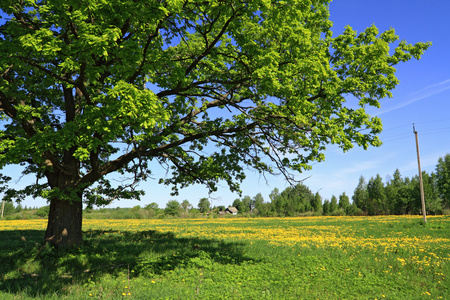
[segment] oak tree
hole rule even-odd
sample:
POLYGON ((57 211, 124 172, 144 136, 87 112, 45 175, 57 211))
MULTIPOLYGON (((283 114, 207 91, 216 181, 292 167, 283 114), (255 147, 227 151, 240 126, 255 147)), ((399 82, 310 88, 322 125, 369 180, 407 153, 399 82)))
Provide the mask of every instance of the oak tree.
POLYGON ((420 58, 429 43, 409 44, 401 40, 393 50, 390 46, 399 40, 393 29, 380 33, 374 25, 359 34, 349 27, 340 35, 332 37, 327 0, 229 0, 1 0, 0 5, 0 92, 0 166, 22 165, 26 174, 36 174, 36 182, 23 190, 9 191, 9 197, 39 196, 50 200, 50 209, 45 241, 63 247, 82 243, 82 205, 103 205, 120 198, 139 198, 141 192, 135 190, 135 183, 151 178, 156 164, 167 168, 167 175, 158 181, 173 187, 174 194, 180 188, 199 183, 214 191, 218 182, 226 182, 232 191, 239 191, 239 184, 245 178, 244 165, 265 173, 281 173, 291 181, 295 173, 310 168, 313 161, 322 161, 327 144, 337 144, 345 151, 356 145, 364 147, 381 145, 377 135, 382 129, 380 119, 366 114, 367 106, 379 107, 379 99, 390 96, 398 81, 394 73, 397 63, 420 58), (130 177, 129 182, 114 184, 107 175, 116 172, 130 177))

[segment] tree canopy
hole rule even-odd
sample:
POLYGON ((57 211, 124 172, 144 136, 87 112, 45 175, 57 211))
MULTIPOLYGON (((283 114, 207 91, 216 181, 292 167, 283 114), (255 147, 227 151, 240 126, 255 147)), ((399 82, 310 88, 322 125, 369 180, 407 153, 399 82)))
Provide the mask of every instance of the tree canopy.
POLYGON ((292 187, 288 187, 272 200, 272 204, 274 209, 279 215, 288 216, 294 216, 299 213, 302 213, 313 210, 313 205, 315 196, 307 186, 302 183, 298 183, 298 184, 292 187))
POLYGON ((198 208, 201 213, 205 213, 210 211, 211 209, 211 204, 208 198, 203 197, 203 198, 200 199, 198 204, 198 208))
POLYGON ((436 181, 437 181, 436 185, 440 192, 439 193, 443 203, 444 207, 449 208, 450 206, 450 154, 446 154, 444 157, 440 157, 436 166, 436 181))
POLYGON ((151 178, 155 163, 165 167, 168 172, 159 182, 173 187, 173 191, 199 182, 214 191, 218 182, 225 181, 231 190, 239 192, 239 184, 245 177, 245 165, 264 173, 280 173, 293 181, 292 171, 309 170, 313 161, 322 161, 327 144, 337 144, 345 151, 356 145, 364 147, 381 145, 377 136, 382 130, 380 119, 366 114, 366 106, 379 106, 379 99, 390 96, 398 81, 394 74, 396 64, 421 56, 430 43, 409 44, 401 40, 394 50, 389 46, 398 40, 393 29, 381 33, 373 26, 358 34, 349 25, 341 35, 332 37, 327 0, 298 1, 217 1, 158 1, 154 0, 138 1, 4 0, 0 4, 3 20, 0 27, 0 167, 12 164, 25 166, 24 173, 36 174, 37 182, 21 191, 9 190, 8 197, 40 196, 50 200, 50 212, 46 240, 58 245, 81 243, 81 201, 90 206, 107 204, 117 198, 138 198, 142 193, 134 189, 137 182, 151 178), (115 186, 106 176, 114 172, 130 177, 130 181, 115 186))

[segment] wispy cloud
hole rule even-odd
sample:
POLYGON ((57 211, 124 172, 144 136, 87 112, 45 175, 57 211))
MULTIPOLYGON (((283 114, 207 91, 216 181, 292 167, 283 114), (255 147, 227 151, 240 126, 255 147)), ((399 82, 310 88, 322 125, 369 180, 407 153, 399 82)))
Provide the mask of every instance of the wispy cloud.
MULTIPOLYGON (((434 172, 435 167, 438 161, 439 157, 443 157, 445 156, 447 152, 443 151, 442 151, 434 153, 423 156, 421 154, 421 167, 422 171, 427 171, 434 172)), ((417 171, 418 169, 418 164, 417 159, 414 159, 400 168, 399 169, 399 170, 407 172, 417 171)))
POLYGON ((450 79, 447 79, 438 83, 428 86, 418 91, 412 93, 407 96, 407 100, 402 101, 394 106, 383 109, 374 115, 379 115, 399 109, 414 103, 430 97, 448 90, 450 90, 450 79))
POLYGON ((337 177, 341 177, 342 178, 352 174, 360 174, 365 171, 374 169, 382 163, 382 161, 380 160, 374 160, 372 161, 358 162, 358 163, 339 171, 337 175, 337 177))
POLYGON ((332 194, 337 196, 344 191, 349 195, 350 195, 357 183, 360 176, 366 173, 376 173, 380 167, 397 154, 392 153, 391 154, 385 155, 377 159, 355 162, 344 168, 340 168, 336 170, 332 170, 328 173, 313 174, 313 175, 306 183, 314 192, 319 191, 326 198, 330 198, 332 194))

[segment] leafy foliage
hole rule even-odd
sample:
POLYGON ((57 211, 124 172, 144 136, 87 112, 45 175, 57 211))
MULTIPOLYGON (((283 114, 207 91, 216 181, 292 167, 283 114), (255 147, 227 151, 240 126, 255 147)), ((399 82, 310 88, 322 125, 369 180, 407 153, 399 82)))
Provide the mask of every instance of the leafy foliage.
POLYGON ((369 215, 378 215, 385 211, 386 198, 385 191, 381 176, 379 174, 374 178, 370 178, 367 185, 368 194, 367 205, 367 210, 369 215))
POLYGON ((252 201, 250 196, 246 195, 241 199, 235 199, 232 206, 236 208, 240 213, 244 213, 252 211, 251 210, 252 201))
POLYGON ((337 211, 338 207, 338 203, 337 199, 335 195, 332 195, 330 202, 329 211, 332 214, 337 211))
POLYGON ((192 206, 189 202, 188 200, 183 200, 181 204, 181 206, 186 213, 190 208, 191 210, 192 206))
POLYGON ((443 204, 446 208, 450 208, 450 154, 448 154, 443 157, 440 157, 436 166, 436 184, 439 191, 439 197, 443 200, 443 204))
POLYGON ((315 196, 306 185, 300 183, 295 186, 286 188, 272 203, 275 211, 280 215, 290 216, 294 216, 299 213, 302 213, 313 210, 312 209, 311 203, 313 203, 315 196))
POLYGON ((170 200, 166 205, 166 207, 164 211, 167 215, 177 216, 179 215, 181 211, 181 207, 179 202, 175 200, 170 200))
POLYGON ((13 203, 9 201, 5 201, 7 202, 2 202, 1 206, 2 204, 2 216, 5 216, 13 213, 17 211, 16 210, 13 203))
POLYGON ((211 208, 211 204, 208 198, 201 198, 198 204, 198 208, 201 213, 209 212, 211 208))
POLYGON ((367 190, 367 184, 363 176, 360 176, 358 184, 354 191, 352 198, 353 202, 354 203, 360 208, 364 210, 368 209, 367 208, 367 204, 366 202, 368 197, 367 190))
MULTIPOLYGON (((421 200, 418 174, 412 178, 402 178, 399 170, 394 171, 393 178, 384 184, 379 173, 375 178, 373 177, 366 183, 364 177, 361 176, 359 183, 354 192, 353 199, 354 204, 363 212, 370 215, 391 214, 418 214, 421 210, 421 200)), ((438 176, 434 173, 429 174, 423 170, 422 174, 427 214, 441 214, 445 208, 443 199, 439 196, 439 191, 437 180, 438 176)))

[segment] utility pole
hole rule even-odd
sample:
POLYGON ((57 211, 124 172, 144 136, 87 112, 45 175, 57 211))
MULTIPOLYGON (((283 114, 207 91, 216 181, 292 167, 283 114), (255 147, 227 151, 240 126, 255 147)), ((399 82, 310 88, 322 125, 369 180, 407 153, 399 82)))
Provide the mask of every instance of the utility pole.
POLYGON ((416 130, 415 129, 414 122, 413 124, 413 131, 415 135, 416 146, 418 163, 419 179, 420 186, 421 202, 422 206, 423 218, 425 224, 427 223, 426 214, 425 201, 423 185, 423 181, 421 169, 420 160, 419 146, 418 139, 418 134, 416 130))

